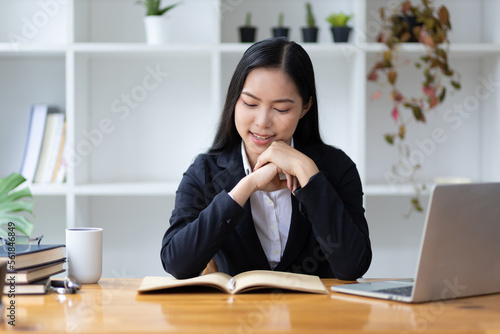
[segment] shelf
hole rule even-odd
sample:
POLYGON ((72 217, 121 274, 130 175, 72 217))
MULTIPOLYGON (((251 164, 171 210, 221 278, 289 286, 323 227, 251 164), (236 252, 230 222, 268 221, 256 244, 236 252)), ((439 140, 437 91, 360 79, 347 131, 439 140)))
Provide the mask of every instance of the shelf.
MULTIPOLYGON (((363 190, 366 196, 414 196, 415 192, 414 187, 410 184, 405 184, 393 186, 385 184, 369 184, 364 186, 363 190)), ((426 184, 426 189, 420 193, 423 195, 428 195, 434 184, 426 184)))
POLYGON ((68 186, 65 184, 46 184, 48 185, 40 184, 33 184, 29 186, 29 187, 31 191, 34 196, 65 196, 68 192, 68 186))
MULTIPOLYGON (((62 55, 68 51, 85 54, 108 54, 114 57, 120 54, 145 54, 168 53, 193 53, 198 54, 215 52, 240 54, 250 47, 251 43, 190 44, 178 43, 163 45, 149 45, 145 43, 82 43, 60 44, 25 44, 17 46, 10 43, 0 43, 0 55, 24 55, 29 56, 62 55)), ((383 52, 387 47, 381 43, 305 43, 298 41, 308 53, 325 53, 342 55, 347 53, 363 53, 370 54, 383 52)), ((452 43, 449 48, 451 56, 476 56, 500 54, 500 44, 494 43, 452 43)), ((400 52, 407 54, 419 54, 425 52, 424 46, 417 43, 405 43, 401 45, 400 52)))
POLYGON ((94 196, 166 196, 175 195, 179 182, 157 182, 153 183, 146 182, 144 183, 112 183, 90 184, 86 184, 71 186, 64 184, 59 185, 49 184, 31 184, 29 187, 34 196, 64 196, 70 193, 77 195, 94 196))
POLYGON ((46 56, 59 55, 63 56, 68 49, 68 45, 62 44, 47 44, 43 43, 35 44, 22 44, 18 45, 11 43, 0 43, 0 55, 30 56, 46 56))
POLYGON ((204 45, 184 44, 154 45, 150 45, 143 43, 75 43, 70 46, 70 49, 78 53, 87 53, 91 54, 96 53, 110 54, 114 57, 118 54, 133 54, 137 53, 142 54, 169 53, 192 53, 196 54, 205 53, 209 53, 216 48, 212 45, 208 44, 204 45))
MULTIPOLYGON (((145 183, 109 183, 95 184, 75 185, 73 188, 66 185, 37 185, 35 184, 30 186, 33 195, 38 196, 63 196, 70 192, 76 195, 93 196, 174 196, 180 182, 159 182, 151 183, 147 182, 145 183)), ((363 189, 366 196, 409 196, 414 194, 414 190, 413 186, 409 184, 405 184, 393 186, 385 184, 367 184, 363 189)), ((420 193, 423 195, 428 195, 435 184, 431 182, 426 182, 426 189, 420 193)))
MULTIPOLYGON (((495 54, 500 54, 500 44, 492 43, 451 43, 449 49, 452 56, 458 55, 471 56, 495 54)), ((387 49, 384 43, 362 43, 354 46, 369 54, 372 53, 378 53, 387 49)), ((402 53, 413 54, 425 53, 425 48, 422 44, 416 43, 402 43, 400 50, 402 53)))
POLYGON ((75 185, 74 192, 77 195, 94 196, 171 196, 175 195, 179 182, 156 182, 154 183, 116 183, 104 184, 106 183, 98 184, 75 185))

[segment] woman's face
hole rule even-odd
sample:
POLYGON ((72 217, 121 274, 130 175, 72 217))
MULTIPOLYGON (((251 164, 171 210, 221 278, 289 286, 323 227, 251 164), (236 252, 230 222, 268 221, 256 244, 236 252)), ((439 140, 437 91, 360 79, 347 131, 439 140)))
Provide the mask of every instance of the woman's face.
POLYGON ((259 155, 269 147, 273 141, 284 141, 289 144, 299 121, 307 112, 311 103, 305 106, 296 86, 291 78, 280 69, 259 68, 251 71, 247 76, 241 93, 235 107, 235 122, 236 128, 244 143, 247 155, 253 169, 259 155))

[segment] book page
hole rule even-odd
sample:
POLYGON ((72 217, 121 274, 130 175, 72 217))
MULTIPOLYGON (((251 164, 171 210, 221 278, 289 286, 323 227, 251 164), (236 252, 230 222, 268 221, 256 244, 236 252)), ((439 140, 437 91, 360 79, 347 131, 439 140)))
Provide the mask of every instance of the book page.
POLYGON ((319 277, 308 275, 274 271, 256 270, 254 271, 245 272, 235 276, 235 286, 234 293, 242 292, 260 288, 279 288, 297 291, 319 293, 328 294, 327 290, 319 277))
POLYGON ((203 286, 214 287, 225 292, 229 293, 231 292, 227 289, 227 285, 231 277, 224 273, 219 272, 187 279, 177 279, 173 277, 168 277, 148 276, 144 278, 138 290, 140 292, 154 291, 171 288, 190 286, 203 286))

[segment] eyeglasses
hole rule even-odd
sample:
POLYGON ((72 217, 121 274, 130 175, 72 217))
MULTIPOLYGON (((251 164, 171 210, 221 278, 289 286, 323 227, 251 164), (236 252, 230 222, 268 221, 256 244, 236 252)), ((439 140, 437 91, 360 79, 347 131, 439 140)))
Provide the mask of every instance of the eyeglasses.
POLYGON ((30 250, 32 245, 40 245, 43 235, 34 238, 26 236, 17 235, 7 238, 0 238, 0 243, 6 252, 10 252, 14 251, 17 253, 26 252, 30 250))
POLYGON ((77 291, 81 289, 81 283, 78 282, 72 275, 65 277, 64 281, 59 280, 55 280, 51 281, 51 290, 59 294, 73 294, 77 293, 77 291))

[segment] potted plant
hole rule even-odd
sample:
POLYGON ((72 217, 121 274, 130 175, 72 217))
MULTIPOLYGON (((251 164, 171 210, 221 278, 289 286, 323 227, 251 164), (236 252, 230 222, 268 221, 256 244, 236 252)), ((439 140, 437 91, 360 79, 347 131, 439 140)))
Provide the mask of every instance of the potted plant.
POLYGON ((161 7, 161 0, 139 0, 138 3, 143 5, 146 9, 146 15, 144 19, 145 26, 146 32, 146 37, 147 43, 152 45, 163 44, 167 43, 169 40, 169 31, 170 33, 169 25, 170 21, 165 14, 180 4, 181 3, 175 3, 165 7, 161 7))
POLYGON ((284 14, 280 12, 278 22, 278 26, 273 28, 272 27, 273 36, 276 37, 283 37, 288 39, 289 29, 289 28, 284 26, 284 14))
POLYGON ((337 43, 342 42, 347 42, 352 28, 347 26, 348 21, 352 18, 353 15, 347 15, 342 12, 332 14, 325 19, 330 23, 333 41, 337 43))
POLYGON ((314 15, 312 11, 312 7, 310 2, 306 2, 306 20, 307 26, 302 28, 303 37, 303 41, 306 42, 317 42, 318 32, 319 29, 316 25, 316 23, 314 15))
POLYGON ((239 29, 240 33, 240 41, 244 43, 253 43, 255 40, 256 32, 257 28, 251 25, 251 14, 249 11, 246 15, 245 25, 240 27, 239 29))
MULTIPOLYGON (((391 177, 388 182, 396 182, 408 181, 414 186, 415 194, 411 200, 410 214, 413 210, 423 211, 419 200, 421 191, 425 189, 425 185, 421 185, 416 181, 415 174, 422 166, 408 157, 412 156, 411 146, 405 142, 408 132, 408 125, 412 122, 426 124, 425 114, 443 103, 447 94, 447 86, 445 79, 453 90, 461 89, 459 74, 450 67, 448 59, 449 44, 448 33, 451 29, 451 25, 449 13, 446 7, 442 6, 437 9, 433 6, 431 0, 420 0, 419 4, 414 4, 410 1, 406 1, 396 8, 395 12, 389 15, 381 7, 380 14, 384 28, 377 39, 388 47, 381 53, 369 71, 367 79, 372 82, 379 82, 386 79, 390 89, 389 98, 392 102, 390 114, 394 122, 395 131, 384 135, 385 141, 389 144, 395 146, 398 152, 398 162, 393 165, 391 177), (421 72, 422 77, 411 75, 405 81, 417 80, 421 88, 415 92, 403 92, 398 84, 401 76, 400 68, 409 62, 409 60, 401 60, 399 51, 402 43, 411 41, 412 33, 425 50, 424 54, 415 63, 416 70, 421 72), (404 16, 413 16, 415 24, 411 28, 407 21, 400 18, 404 16)), ((381 90, 377 90, 372 96, 372 100, 378 99, 382 94, 381 90)))
POLYGON ((32 214, 33 202, 25 198, 32 198, 31 190, 27 187, 17 190, 15 189, 27 180, 22 175, 15 173, 13 173, 8 176, 0 179, 0 237, 8 240, 16 230, 26 236, 30 236, 33 228, 33 224, 27 217, 18 214, 24 212, 32 214))

